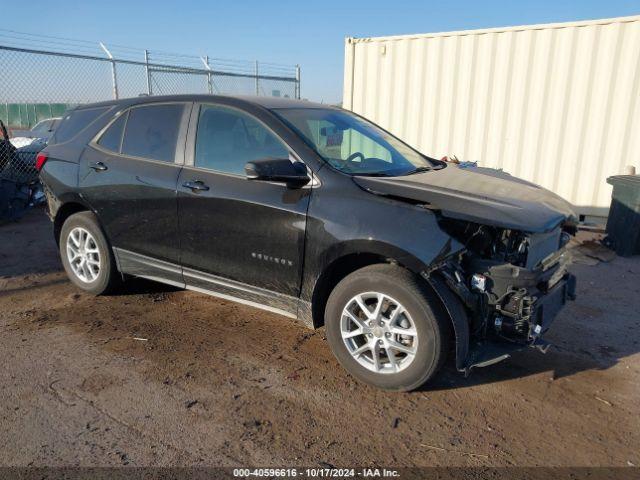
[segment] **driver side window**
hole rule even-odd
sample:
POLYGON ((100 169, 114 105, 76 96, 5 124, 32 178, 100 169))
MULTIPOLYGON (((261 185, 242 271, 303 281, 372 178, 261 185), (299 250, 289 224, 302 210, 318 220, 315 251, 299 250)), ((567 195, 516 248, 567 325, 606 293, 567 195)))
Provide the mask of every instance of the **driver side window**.
POLYGON ((289 157, 289 150, 276 136, 258 121, 249 115, 231 108, 205 105, 201 107, 196 136, 196 142, 194 166, 231 174, 244 175, 244 167, 247 162, 271 158, 276 159, 289 157))

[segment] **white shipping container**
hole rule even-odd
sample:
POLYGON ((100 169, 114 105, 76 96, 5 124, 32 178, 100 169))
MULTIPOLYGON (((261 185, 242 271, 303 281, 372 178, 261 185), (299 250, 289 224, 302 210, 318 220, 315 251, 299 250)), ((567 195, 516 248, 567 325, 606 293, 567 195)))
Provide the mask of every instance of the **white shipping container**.
POLYGON ((501 169, 546 187, 573 203, 579 213, 606 216, 612 188, 605 181, 608 176, 623 173, 626 165, 640 165, 640 16, 602 20, 402 36, 346 39, 343 106, 374 121, 426 154, 437 158, 455 153, 461 160, 478 161, 479 165, 501 169))

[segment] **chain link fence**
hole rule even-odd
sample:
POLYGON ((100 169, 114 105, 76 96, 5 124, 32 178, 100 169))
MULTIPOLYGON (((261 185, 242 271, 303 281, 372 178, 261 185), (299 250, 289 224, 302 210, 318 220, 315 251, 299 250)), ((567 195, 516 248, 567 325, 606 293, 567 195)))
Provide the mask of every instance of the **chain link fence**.
POLYGON ((48 123, 49 119, 62 117, 65 111, 80 104, 145 95, 204 94, 252 95, 300 98, 300 70, 298 66, 286 66, 268 63, 230 60, 137 49, 121 46, 44 36, 38 36, 0 29, 0 118, 1 124, 0 142, 0 218, 8 214, 2 210, 7 207, 7 189, 12 190, 10 203, 18 197, 27 204, 33 203, 38 177, 35 165, 37 155, 53 132, 48 123))
POLYGON ((43 118, 27 117, 18 125, 12 124, 7 112, 13 104, 62 104, 71 105, 144 95, 162 95, 186 93, 277 96, 293 98, 300 98, 300 72, 298 67, 286 67, 255 62, 235 62, 211 60, 207 57, 193 57, 183 56, 181 64, 167 64, 167 58, 176 59, 163 54, 154 55, 148 51, 144 51, 144 61, 138 61, 127 58, 116 58, 104 46, 104 57, 12 47, 0 44, 0 117, 10 128, 28 128, 43 118), (191 65, 196 59, 201 62, 200 66, 191 65))

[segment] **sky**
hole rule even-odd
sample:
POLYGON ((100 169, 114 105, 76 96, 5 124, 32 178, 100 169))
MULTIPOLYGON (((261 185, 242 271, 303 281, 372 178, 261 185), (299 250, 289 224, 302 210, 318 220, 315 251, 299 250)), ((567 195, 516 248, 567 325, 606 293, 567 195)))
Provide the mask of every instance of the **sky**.
POLYGON ((104 42, 150 49, 241 60, 255 60, 301 66, 301 97, 328 103, 339 103, 342 97, 344 46, 345 37, 366 37, 472 29, 605 18, 640 14, 640 0, 539 0, 531 2, 463 0, 458 1, 376 0, 255 1, 251 0, 201 1, 186 0, 160 1, 111 0, 107 1, 32 1, 27 3, 11 1, 2 3, 2 27, 22 32, 104 42))

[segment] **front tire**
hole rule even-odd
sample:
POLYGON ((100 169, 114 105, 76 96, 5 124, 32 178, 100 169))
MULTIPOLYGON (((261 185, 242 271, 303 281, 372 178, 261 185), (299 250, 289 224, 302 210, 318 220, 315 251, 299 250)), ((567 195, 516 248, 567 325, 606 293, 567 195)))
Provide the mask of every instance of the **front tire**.
POLYGON ((448 345, 450 322, 435 294, 416 276, 398 265, 380 264, 362 268, 344 278, 334 289, 330 295, 325 310, 325 322, 328 342, 334 354, 345 369, 358 379, 366 383, 386 390, 407 391, 417 388, 433 377, 445 361, 448 345))
POLYGON ((115 258, 107 240, 102 231, 95 215, 91 212, 80 212, 70 216, 64 223, 61 230, 59 245, 60 256, 65 270, 70 280, 81 289, 95 295, 105 294, 114 290, 119 284, 121 279, 116 266, 115 258))

